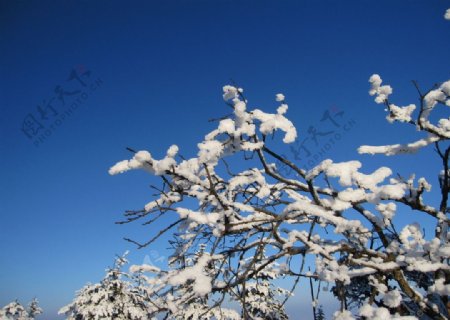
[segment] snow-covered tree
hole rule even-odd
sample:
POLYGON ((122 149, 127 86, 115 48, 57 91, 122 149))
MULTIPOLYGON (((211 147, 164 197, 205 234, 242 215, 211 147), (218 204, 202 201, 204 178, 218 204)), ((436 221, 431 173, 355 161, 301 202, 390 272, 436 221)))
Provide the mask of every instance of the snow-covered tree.
POLYGON ((42 313, 42 309, 38 305, 37 299, 34 299, 29 303, 28 310, 17 301, 12 302, 0 309, 0 319, 5 320, 33 320, 38 315, 42 313))
MULTIPOLYGON (((173 255, 169 260, 172 270, 167 273, 152 265, 134 265, 130 267, 130 271, 134 276, 135 281, 140 292, 146 297, 147 301, 151 301, 151 308, 148 310, 151 316, 164 315, 164 319, 183 320, 217 319, 230 320, 236 320, 241 319, 237 311, 221 306, 223 300, 208 294, 202 295, 195 294, 194 290, 208 290, 209 286, 207 282, 203 283, 196 283, 193 279, 201 279, 205 277, 202 273, 214 274, 214 265, 207 265, 208 256, 205 256, 205 247, 200 245, 198 251, 190 256, 180 255, 173 255), (146 277, 148 273, 158 275, 155 277, 146 277), (167 286, 168 277, 170 277, 170 286, 167 286), (182 295, 186 299, 179 299, 182 295), (177 287, 175 291, 173 287, 177 287)), ((176 242, 179 247, 179 238, 176 242)))
POLYGON ((33 319, 38 315, 43 313, 43 310, 39 306, 38 300, 35 298, 29 303, 28 308, 28 312, 29 316, 33 319))
POLYGON ((131 159, 118 162, 108 172, 113 175, 139 168, 162 179, 162 186, 154 188, 160 192, 140 210, 128 211, 124 223, 146 218, 149 225, 162 216, 169 216, 167 223, 153 238, 143 243, 127 239, 141 248, 149 246, 163 234, 178 226, 178 231, 172 244, 174 252, 168 270, 140 267, 155 275, 146 278, 140 270, 139 277, 145 281, 140 287, 152 304, 152 315, 162 314, 171 319, 233 319, 239 316, 234 312, 221 307, 227 297, 239 303, 241 316, 246 319, 286 319, 283 307, 286 300, 275 300, 275 291, 289 297, 301 279, 309 279, 315 319, 323 316, 323 309, 316 310, 319 295, 314 296, 313 281, 332 284, 332 292, 340 302, 340 308, 333 315, 334 319, 449 319, 450 270, 449 219, 448 195, 450 191, 450 119, 447 114, 450 103, 450 80, 440 83, 424 93, 414 81, 419 97, 419 104, 396 105, 390 98, 394 90, 376 74, 370 77, 370 95, 375 97, 375 102, 385 107, 387 122, 409 126, 418 138, 407 144, 396 143, 380 146, 362 146, 357 150, 361 154, 395 156, 415 153, 424 148, 434 147, 441 164, 429 170, 433 175, 416 179, 415 174, 405 177, 384 166, 368 173, 359 160, 336 163, 329 158, 308 171, 277 152, 267 137, 281 130, 284 135, 282 141, 288 145, 297 139, 297 129, 286 116, 288 106, 282 93, 275 96, 279 106, 274 114, 251 108, 242 88, 228 85, 223 88, 223 98, 232 110, 232 115, 219 119, 217 128, 208 133, 198 145, 198 155, 188 159, 178 155, 178 146, 172 145, 163 159, 155 159, 150 152, 129 150, 135 154, 131 159), (425 216, 434 222, 432 227, 415 222, 395 226, 396 215, 408 213, 408 221, 419 221, 425 216), (275 286, 273 280, 279 276, 292 277, 294 285, 289 293, 275 286), (280 165, 289 167, 296 175, 290 175, 280 169, 280 165), (437 176, 439 184, 433 184, 434 197, 425 197, 433 191, 431 183, 437 176), (275 265, 284 267, 268 277, 275 265), (248 165, 242 171, 242 159, 248 165), (439 201, 429 201, 437 196, 439 201))
POLYGON ((362 146, 357 150, 362 154, 383 154, 389 156, 414 153, 423 148, 433 145, 442 164, 441 168, 435 168, 435 177, 396 177, 390 168, 382 167, 372 172, 365 171, 361 162, 356 160, 338 163, 328 160, 307 171, 272 149, 273 140, 266 137, 282 130, 284 143, 293 143, 297 137, 296 128, 286 116, 288 107, 282 94, 275 96, 279 106, 274 114, 251 108, 240 87, 228 86, 223 87, 223 97, 233 112, 231 116, 221 119, 216 129, 208 133, 198 145, 198 154, 191 158, 177 157, 179 147, 172 145, 163 159, 156 159, 147 151, 134 152, 132 159, 119 162, 108 171, 113 175, 140 168, 162 180, 159 194, 140 210, 126 212, 126 222, 147 218, 151 223, 162 216, 168 216, 166 225, 153 238, 143 243, 128 239, 140 248, 148 246, 163 234, 178 226, 178 239, 174 247, 174 264, 167 270, 159 270, 148 280, 158 297, 158 309, 178 315, 193 299, 211 307, 220 306, 227 297, 236 298, 249 320, 253 317, 244 298, 253 290, 259 274, 276 263, 284 266, 283 275, 295 278, 310 278, 335 285, 342 306, 335 314, 336 319, 350 319, 352 315, 346 296, 352 290, 364 298, 352 310, 353 314, 368 318, 379 316, 388 319, 398 319, 404 316, 447 320, 449 315, 445 307, 448 301, 450 272, 448 262, 450 251, 448 231, 449 155, 450 121, 447 116, 436 119, 430 115, 442 104, 439 114, 447 112, 450 105, 450 80, 443 83, 426 92, 419 91, 419 105, 398 106, 391 101, 392 87, 383 84, 379 74, 370 77, 370 95, 375 96, 375 102, 386 106, 388 122, 411 126, 413 135, 423 135, 410 143, 379 146, 362 146), (423 214, 435 221, 432 237, 425 238, 422 228, 418 223, 410 223, 398 230, 393 223, 398 210, 410 211, 410 220, 420 221, 423 214), (440 197, 439 204, 425 203, 424 194, 431 191, 431 181, 440 175, 440 184, 432 187, 440 197), (295 177, 283 174, 275 162, 290 167, 295 173, 295 177), (233 168, 235 158, 247 161, 247 169, 239 171, 242 163, 233 168), (304 265, 313 263, 312 272, 304 272, 304 265), (351 288, 356 281, 362 281, 366 286, 351 288), (192 259, 199 251, 202 247, 202 256, 192 259))
POLYGON ((320 305, 317 310, 316 319, 314 320, 326 320, 325 314, 323 310, 323 306, 321 305, 320 305))
POLYGON ((259 279, 255 281, 244 282, 241 290, 240 301, 242 301, 242 317, 245 319, 249 318, 252 319, 283 320, 287 320, 288 318, 283 305, 278 296, 286 295, 288 292, 280 288, 276 288, 272 282, 273 278, 269 276, 258 277, 259 279))
POLYGON ((86 320, 109 319, 137 320, 146 319, 152 319, 149 315, 151 311, 151 307, 146 297, 129 274, 120 270, 127 261, 124 256, 117 258, 113 267, 107 270, 105 278, 99 283, 87 285, 77 292, 76 297, 72 303, 62 308, 58 313, 65 314, 69 320, 86 320))
POLYGON ((15 301, 10 303, 2 308, 1 312, 0 310, 1 319, 14 320, 26 320, 30 319, 27 311, 17 300, 15 301))

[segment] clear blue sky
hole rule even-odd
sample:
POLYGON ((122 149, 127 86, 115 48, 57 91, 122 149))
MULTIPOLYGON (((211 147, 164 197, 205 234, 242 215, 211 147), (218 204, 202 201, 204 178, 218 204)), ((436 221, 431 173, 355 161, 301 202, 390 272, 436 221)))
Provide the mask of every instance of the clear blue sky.
MULTIPOLYGON (((399 129, 385 122, 383 110, 368 95, 368 77, 377 72, 394 88, 393 100, 401 105, 418 101, 410 80, 416 79, 426 90, 435 82, 448 80, 450 73, 450 22, 442 18, 450 3, 446 0, 396 1, 205 1, 0 1, 0 178, 0 306, 18 297, 24 304, 36 295, 46 311, 45 319, 55 319, 55 310, 72 300, 75 291, 86 283, 99 281, 115 255, 130 249, 132 263, 142 263, 147 255, 152 259, 166 256, 164 241, 146 251, 138 251, 121 239, 125 236, 144 240, 157 231, 155 226, 145 228, 138 224, 123 226, 115 225, 126 209, 139 209, 151 199, 152 190, 147 185, 157 182, 143 173, 136 172, 111 178, 106 172, 111 165, 130 156, 125 147, 150 150, 155 156, 162 156, 172 143, 178 144, 184 156, 193 156, 197 142, 214 126, 207 119, 221 116, 229 112, 221 99, 221 88, 232 79, 244 88, 251 105, 268 111, 275 109, 274 94, 285 93, 290 106, 288 114, 303 135, 311 124, 324 131, 332 128, 319 121, 324 111, 333 107, 345 112, 345 119, 356 123, 329 152, 329 157, 339 160, 357 159, 356 148, 360 145, 412 141, 411 131, 399 129), (64 120, 55 122, 75 101, 85 91, 84 98, 64 120), (50 136, 37 143, 31 139, 46 133, 50 136)), ((406 175, 415 170, 427 174, 427 167, 435 162, 427 158, 434 153, 430 150, 417 158, 402 157, 400 162, 380 157, 362 158, 369 170, 387 163, 406 175)))

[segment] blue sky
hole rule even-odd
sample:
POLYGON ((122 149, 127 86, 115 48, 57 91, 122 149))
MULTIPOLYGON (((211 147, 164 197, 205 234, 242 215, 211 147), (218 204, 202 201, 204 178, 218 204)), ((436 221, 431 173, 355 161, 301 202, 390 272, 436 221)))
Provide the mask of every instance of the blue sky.
MULTIPOLYGON (((213 126, 208 119, 224 116, 228 111, 221 97, 221 88, 232 79, 244 88, 251 105, 268 111, 276 109, 274 94, 284 92, 290 106, 288 115, 303 135, 310 124, 321 130, 330 130, 320 119, 324 111, 330 109, 344 111, 344 119, 355 124, 330 150, 328 156, 339 161, 357 159, 356 148, 362 144, 379 144, 411 141, 416 135, 410 130, 387 124, 382 106, 375 104, 368 94, 368 77, 378 72, 386 82, 394 87, 393 100, 399 104, 416 103, 417 96, 410 80, 417 80, 425 90, 435 83, 450 79, 450 22, 442 18, 450 3, 446 0, 400 1, 229 1, 63 1, 0 1, 0 103, 2 114, 0 121, 0 208, 1 212, 0 235, 0 306, 16 298, 25 303, 36 295, 46 311, 45 319, 55 319, 55 310, 72 300, 75 291, 86 283, 99 281, 116 254, 131 250, 130 259, 135 263, 166 256, 164 241, 145 251, 139 251, 123 240, 124 236, 144 240, 157 231, 155 226, 145 228, 138 224, 122 226, 114 224, 126 209, 139 209, 152 198, 149 184, 158 182, 143 173, 136 172, 111 178, 106 172, 111 165, 130 156, 125 147, 150 150, 155 156, 162 156, 171 144, 178 144, 184 157, 195 155, 196 145, 213 126), (23 130, 24 121, 32 126, 26 126, 30 139, 23 130), (36 135, 46 137, 36 144, 36 135), (65 119, 55 122, 66 111, 65 119)), ((435 175, 428 169, 438 163, 431 149, 415 157, 402 157, 396 160, 379 157, 361 157, 366 169, 389 165, 406 176, 411 172, 435 175)))

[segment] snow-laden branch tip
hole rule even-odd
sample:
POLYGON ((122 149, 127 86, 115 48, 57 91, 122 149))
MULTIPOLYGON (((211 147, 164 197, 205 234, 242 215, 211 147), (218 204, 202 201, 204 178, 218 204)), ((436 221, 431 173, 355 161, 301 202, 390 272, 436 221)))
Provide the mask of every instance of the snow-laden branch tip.
POLYGON ((415 142, 406 144, 398 144, 382 146, 360 146, 357 151, 361 154, 372 154, 370 155, 379 154, 383 154, 387 156, 397 155, 402 154, 412 154, 416 153, 419 149, 423 148, 440 140, 440 138, 431 134, 427 138, 421 139, 415 142))
POLYGON ((377 74, 373 74, 369 79, 371 86, 369 93, 372 96, 376 95, 375 100, 375 102, 379 104, 383 103, 388 99, 389 95, 393 92, 392 88, 388 85, 383 85, 382 87, 382 81, 381 77, 377 74))
POLYGON ((285 96, 283 94, 279 93, 280 94, 276 94, 276 101, 279 102, 283 102, 285 100, 285 96))

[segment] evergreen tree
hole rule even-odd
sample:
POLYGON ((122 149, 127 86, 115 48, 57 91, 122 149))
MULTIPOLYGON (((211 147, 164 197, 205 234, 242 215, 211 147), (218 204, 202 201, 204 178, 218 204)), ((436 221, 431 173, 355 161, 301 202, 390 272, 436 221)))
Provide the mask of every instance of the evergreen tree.
POLYGON ((131 278, 128 274, 120 270, 127 261, 124 256, 116 259, 114 267, 108 270, 106 276, 100 283, 87 285, 78 292, 73 302, 59 310, 59 314, 66 314, 68 320, 88 320, 107 319, 134 320, 151 319, 149 313, 151 309, 148 302, 145 297, 132 282, 123 278, 131 278))
POLYGON ((326 320, 325 314, 323 310, 323 306, 322 305, 318 305, 320 306, 318 307, 316 316, 315 320, 326 320))
POLYGON ((33 299, 30 303, 28 309, 21 305, 17 300, 8 304, 1 309, 0 310, 0 320, 33 320, 38 315, 42 313, 42 309, 38 305, 37 299, 33 299))

